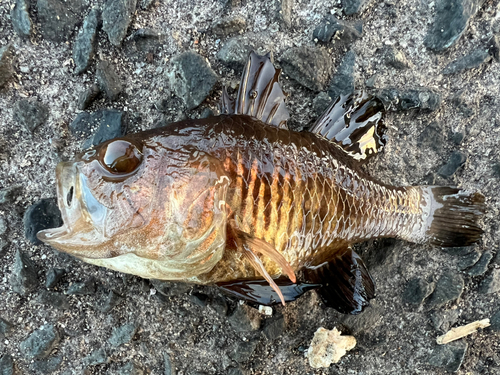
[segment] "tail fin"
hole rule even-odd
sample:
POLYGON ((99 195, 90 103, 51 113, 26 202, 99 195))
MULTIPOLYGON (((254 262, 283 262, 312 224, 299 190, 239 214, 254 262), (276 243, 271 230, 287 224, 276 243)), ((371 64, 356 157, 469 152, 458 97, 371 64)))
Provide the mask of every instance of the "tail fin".
POLYGON ((452 187, 440 186, 421 187, 425 195, 426 192, 430 201, 430 210, 427 225, 426 237, 430 239, 430 243, 443 247, 453 247, 470 245, 478 241, 481 237, 483 230, 478 226, 478 221, 485 212, 484 196, 478 192, 474 193, 452 187))

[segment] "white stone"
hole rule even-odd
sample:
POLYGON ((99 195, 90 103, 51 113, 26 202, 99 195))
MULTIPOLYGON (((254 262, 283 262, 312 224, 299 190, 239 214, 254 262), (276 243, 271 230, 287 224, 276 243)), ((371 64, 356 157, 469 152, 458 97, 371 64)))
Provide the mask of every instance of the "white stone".
POLYGON ((345 355, 347 351, 353 349, 356 345, 356 339, 352 336, 341 336, 341 333, 335 328, 332 330, 328 330, 322 327, 321 327, 316 331, 310 346, 305 354, 309 361, 310 366, 314 368, 325 368, 329 367, 331 363, 337 363, 345 355))

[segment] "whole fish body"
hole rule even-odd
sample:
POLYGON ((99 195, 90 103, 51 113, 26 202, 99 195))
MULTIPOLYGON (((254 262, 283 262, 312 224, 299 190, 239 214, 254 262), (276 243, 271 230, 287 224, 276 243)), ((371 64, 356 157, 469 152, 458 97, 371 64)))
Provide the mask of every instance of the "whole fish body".
POLYGON ((260 303, 293 300, 308 289, 308 283, 313 283, 328 304, 343 312, 359 313, 374 295, 373 282, 363 263, 350 246, 355 243, 378 237, 393 237, 419 243, 430 242, 440 246, 466 245, 478 241, 482 232, 476 223, 485 209, 482 195, 448 187, 394 187, 381 184, 364 175, 357 166, 359 161, 380 151, 383 145, 381 114, 384 110, 379 101, 363 93, 337 99, 309 131, 297 132, 286 129, 288 115, 277 79, 279 71, 274 70, 267 56, 262 57, 252 54, 246 68, 236 103, 225 92, 222 101, 222 115, 198 120, 187 120, 106 142, 84 153, 73 162, 62 163, 57 167, 58 199, 64 222, 63 227, 39 232, 40 239, 87 262, 147 278, 185 281, 202 284, 217 284, 241 298, 260 303), (298 281, 295 274, 300 272, 302 281, 298 281), (290 279, 278 278, 283 274, 290 279))

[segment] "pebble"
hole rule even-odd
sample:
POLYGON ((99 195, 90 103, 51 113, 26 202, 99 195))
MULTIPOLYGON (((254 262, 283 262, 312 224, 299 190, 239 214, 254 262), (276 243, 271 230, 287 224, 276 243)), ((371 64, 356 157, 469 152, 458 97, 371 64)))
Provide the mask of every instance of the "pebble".
POLYGON ((376 302, 372 300, 369 306, 364 310, 362 314, 356 315, 347 315, 343 316, 342 324, 347 327, 352 335, 356 336, 362 332, 367 332, 373 329, 379 325, 382 318, 381 311, 382 310, 376 302))
POLYGON ((224 64, 233 69, 238 71, 242 70, 246 63, 249 55, 252 51, 257 49, 254 43, 246 38, 244 37, 238 36, 227 40, 223 46, 217 54, 217 58, 224 64))
POLYGON ((457 309, 449 309, 451 310, 439 311, 435 311, 430 315, 431 321, 435 329, 443 332, 447 332, 456 322, 458 320, 459 312, 457 309))
POLYGON ((36 361, 30 364, 29 368, 33 373, 44 374, 50 374, 58 370, 63 360, 63 355, 58 355, 53 357, 42 360, 36 361))
POLYGON ((244 31, 246 27, 246 20, 241 16, 233 16, 229 17, 223 18, 219 20, 212 26, 212 31, 215 37, 223 38, 233 34, 240 33, 244 31))
POLYGON ((447 163, 440 168, 437 173, 444 178, 448 178, 454 175, 457 170, 465 164, 467 157, 463 152, 459 151, 454 151, 451 155, 447 163))
POLYGON ((109 41, 114 45, 119 47, 127 34, 127 30, 132 19, 132 17, 136 9, 136 4, 137 0, 106 0, 102 14, 103 26, 103 30, 107 33, 109 41))
POLYGON ((4 354, 0 359, 0 374, 3 375, 17 375, 15 371, 14 364, 13 360, 11 356, 7 354, 4 354))
POLYGON ((437 152, 439 152, 443 149, 444 145, 444 139, 443 126, 441 122, 434 121, 424 128, 423 132, 419 135, 417 139, 418 143, 421 148, 426 150, 431 149, 437 152))
POLYGON ((25 235, 30 242, 36 245, 43 244, 36 236, 38 232, 45 229, 56 228, 62 226, 63 223, 60 210, 57 205, 57 200, 54 198, 44 198, 35 203, 28 208, 24 214, 23 220, 25 235))
POLYGON ((263 329, 263 333, 266 338, 270 341, 272 341, 280 337, 285 331, 285 322, 283 316, 280 316, 275 318, 266 320, 265 325, 263 329))
POLYGON ((125 51, 130 59, 140 64, 144 64, 145 61, 150 63, 153 62, 155 56, 159 51, 161 49, 163 37, 160 32, 150 28, 142 28, 137 30, 126 40, 124 45, 125 51))
POLYGON ((234 312, 229 316, 228 320, 231 325, 235 331, 240 332, 248 332, 255 331, 259 329, 261 325, 261 316, 257 310, 247 305, 241 305, 239 303, 234 312))
POLYGON ((13 109, 13 116, 16 121, 26 129, 31 132, 34 132, 35 129, 45 123, 48 117, 49 113, 48 107, 44 104, 40 102, 36 99, 22 99, 16 102, 13 109))
POLYGON ((464 359, 467 348, 467 343, 463 341, 457 341, 444 345, 439 345, 434 348, 428 359, 428 363, 433 366, 437 367, 441 367, 450 372, 456 372, 460 367, 464 359))
POLYGON ((247 341, 239 341, 236 345, 233 350, 229 355, 231 359, 232 359, 238 363, 243 363, 249 360, 256 348, 259 343, 259 338, 251 338, 247 341))
POLYGON ((187 51, 173 58, 171 68, 167 74, 172 90, 176 95, 183 100, 188 110, 198 107, 212 91, 218 79, 216 75, 207 62, 204 57, 192 51, 187 51))
POLYGON ((111 337, 107 340, 111 347, 116 348, 120 346, 128 343, 132 340, 138 329, 138 325, 134 323, 130 323, 117 327, 113 328, 111 337))
POLYGON ((452 132, 450 135, 450 139, 454 144, 458 146, 461 145, 465 137, 465 134, 461 132, 452 132))
POLYGON ((470 253, 475 251, 476 247, 477 246, 467 246, 465 247, 455 247, 443 248, 443 251, 450 255, 457 256, 463 256, 470 253))
POLYGON ((335 100, 338 97, 342 95, 348 95, 354 92, 354 68, 355 64, 356 56, 353 50, 347 52, 339 66, 337 71, 332 78, 330 85, 328 89, 328 95, 335 100))
POLYGON ((118 369, 117 374, 120 375, 143 375, 144 371, 140 366, 135 363, 131 361, 126 363, 118 369))
POLYGON ((438 308, 444 305, 449 302, 452 302, 458 299, 462 294, 464 286, 464 281, 461 275, 458 274, 451 270, 446 270, 437 282, 434 292, 431 295, 428 301, 430 308, 438 308))
POLYGON ((393 46, 387 46, 384 51, 384 58, 386 65, 394 68, 400 70, 406 69, 409 67, 409 63, 404 53, 393 46))
POLYGON ((13 203, 22 190, 22 186, 20 185, 12 185, 14 186, 10 186, 0 189, 0 205, 9 204, 9 203, 13 203))
POLYGON ((81 360, 87 366, 92 366, 109 363, 110 360, 106 353, 106 352, 104 348, 100 348, 95 350, 87 356, 81 360))
POLYGON ((422 304, 425 299, 434 291, 435 284, 431 281, 430 283, 423 279, 419 278, 412 278, 407 284, 403 293, 402 299, 404 303, 416 305, 422 304))
POLYGON ((456 43, 467 28, 469 21, 476 13, 485 0, 436 0, 436 14, 433 23, 429 29, 425 38, 424 43, 428 48, 437 52, 443 51, 456 43))
POLYGON ((43 37, 48 40, 59 43, 61 42, 68 41, 72 32, 81 21, 80 15, 83 13, 87 2, 83 0, 69 0, 65 1, 53 0, 38 0, 36 3, 38 14, 38 18, 41 25, 40 29, 43 37))
POLYGON ((460 258, 457 264, 457 268, 460 272, 474 265, 479 259, 481 255, 477 249, 475 249, 475 250, 465 255, 460 258))
POLYGON ((26 252, 17 249, 15 256, 15 260, 12 269, 11 280, 12 290, 16 293, 20 295, 24 296, 30 293, 36 289, 38 285, 38 279, 37 270, 35 265, 26 252))
POLYGON ((468 274, 473 277, 482 275, 487 272, 488 266, 493 257, 493 255, 491 251, 485 251, 481 256, 481 257, 477 263, 468 270, 467 271, 468 274))
POLYGON ((288 49, 282 56, 280 61, 284 72, 292 79, 296 81, 300 84, 316 92, 323 91, 330 77, 333 67, 332 60, 327 52, 323 48, 301 46, 288 49))
POLYGON ((189 297, 190 301, 202 308, 205 308, 207 305, 210 299, 209 296, 203 293, 195 292, 193 292, 189 297))
POLYGON ((30 334, 29 337, 20 344, 20 348, 23 354, 30 359, 42 359, 47 357, 50 353, 57 345, 59 343, 60 337, 58 332, 52 324, 48 324, 41 327, 37 330, 30 334))
POLYGON ((500 269, 494 269, 491 274, 484 279, 482 281, 479 285, 479 292, 485 294, 491 294, 500 291, 500 269))
POLYGON ((225 298, 221 296, 214 296, 216 297, 212 298, 210 306, 222 317, 226 316, 228 312, 228 306, 226 298, 225 298))
POLYGON ((436 110, 441 105, 441 96, 429 89, 424 88, 420 89, 414 89, 403 91, 393 88, 385 88, 377 91, 377 96, 384 103, 385 107, 394 111, 407 111, 413 109, 432 111, 436 110))
POLYGON ((153 279, 151 279, 150 282, 155 289, 162 295, 169 297, 181 296, 189 292, 192 287, 193 286, 187 283, 177 282, 164 281, 153 279))
POLYGON ((101 92, 101 91, 98 85, 94 84, 79 94, 77 105, 78 105, 78 109, 82 110, 86 110, 98 96, 101 92))
POLYGON ((13 67, 12 65, 14 53, 14 49, 12 45, 8 44, 7 46, 0 48, 0 87, 4 86, 13 74, 13 67))
POLYGON ((14 31, 22 38, 29 38, 31 32, 32 24, 29 15, 29 10, 28 3, 24 0, 16 0, 14 7, 11 11, 11 19, 14 31))
POLYGON ((483 63, 488 62, 491 58, 490 51, 489 53, 488 49, 481 48, 476 50, 475 50, 469 54, 450 63, 442 70, 442 74, 448 75, 460 72, 481 66, 483 63))
POLYGON ((364 6, 368 3, 368 0, 342 0, 342 8, 345 14, 348 15, 352 15, 358 13, 363 10, 364 6))
POLYGON ((63 269, 59 268, 50 268, 46 273, 46 278, 45 287, 48 288, 52 288, 56 286, 57 284, 65 274, 67 272, 63 269))
POLYGON ((51 306, 58 309, 63 310, 69 309, 70 307, 67 296, 61 293, 44 290, 40 292, 40 293, 37 299, 38 302, 42 304, 51 306))
POLYGON ((314 368, 328 368, 333 363, 338 363, 345 354, 356 346, 356 339, 352 336, 344 336, 335 328, 328 330, 320 326, 315 333, 309 348, 305 354, 309 361, 309 365, 314 368))
POLYGON ((351 44, 362 37, 362 30, 363 32, 362 22, 355 22, 357 23, 341 20, 332 15, 327 15, 317 27, 313 30, 313 40, 317 40, 324 43, 333 42, 341 42, 344 44, 351 44))
MULTIPOLYGON (((13 325, 13 324, 6 320, 0 317, 0 338, 4 338, 9 335, 12 331, 14 326, 13 325)), ((1 371, 0 373, 1 375, 1 371)))
POLYGON ((113 66, 110 62, 106 61, 100 61, 97 66, 96 72, 96 76, 97 82, 100 88, 106 95, 111 101, 115 101, 123 90, 123 86, 120 78, 116 72, 113 66))
POLYGON ((90 11, 84 20, 83 25, 73 45, 73 59, 76 65, 75 72, 77 74, 81 74, 87 70, 95 53, 96 43, 96 37, 98 26, 99 17, 100 15, 98 10, 94 8, 90 10, 90 11))
POLYGON ((325 112, 325 111, 329 106, 332 102, 332 98, 325 92, 320 92, 313 100, 313 110, 314 114, 318 117, 325 112))
POLYGON ((490 328, 495 331, 498 332, 500 332, 500 310, 497 310, 490 319, 490 328))
POLYGON ((95 306, 96 310, 98 310, 104 313, 108 313, 110 311, 116 306, 124 299, 114 292, 110 290, 106 293, 101 294, 101 296, 96 302, 94 306, 95 306))
POLYGON ((290 28, 292 24, 292 11, 294 7, 294 0, 280 0, 280 7, 278 10, 278 15, 285 27, 290 28))
POLYGON ((492 57, 498 62, 500 62, 500 36, 498 35, 494 35, 488 42, 489 52, 492 57))
POLYGON ((124 123, 126 115, 125 112, 109 109, 103 109, 90 114, 86 112, 81 112, 73 122, 69 126, 71 133, 76 137, 80 139, 88 137, 91 133, 93 128, 97 128, 92 137, 87 140, 84 144, 84 148, 90 147, 92 145, 97 145, 105 141, 119 137, 123 135, 122 129, 126 127, 124 123))
POLYGON ((170 355, 166 353, 164 353, 163 356, 164 362, 163 360, 164 366, 164 370, 163 375, 175 375, 175 365, 174 367, 170 358, 170 355))
POLYGON ((78 282, 71 284, 66 292, 67 295, 79 295, 77 296, 86 295, 91 295, 95 294, 96 290, 96 283, 94 278, 89 278, 89 279, 82 282, 78 282))

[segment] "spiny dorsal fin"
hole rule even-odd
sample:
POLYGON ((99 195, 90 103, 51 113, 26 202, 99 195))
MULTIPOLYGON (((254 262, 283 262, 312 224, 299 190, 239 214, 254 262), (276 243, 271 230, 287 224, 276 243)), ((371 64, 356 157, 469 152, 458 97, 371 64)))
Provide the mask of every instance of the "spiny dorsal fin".
POLYGON ((275 69, 270 59, 270 53, 260 57, 253 51, 249 57, 241 79, 238 95, 235 101, 229 97, 226 90, 224 89, 220 105, 222 114, 242 114, 251 116, 268 124, 284 128, 286 128, 286 124, 289 117, 289 113, 284 102, 285 95, 282 90, 278 81, 281 70, 275 69))
POLYGON ((345 152, 357 160, 363 160, 381 151, 386 143, 386 137, 384 136, 385 128, 383 121, 383 117, 385 109, 381 101, 377 98, 369 95, 362 90, 350 95, 337 97, 328 108, 309 130, 311 132, 327 139, 337 144, 343 148, 345 152))

